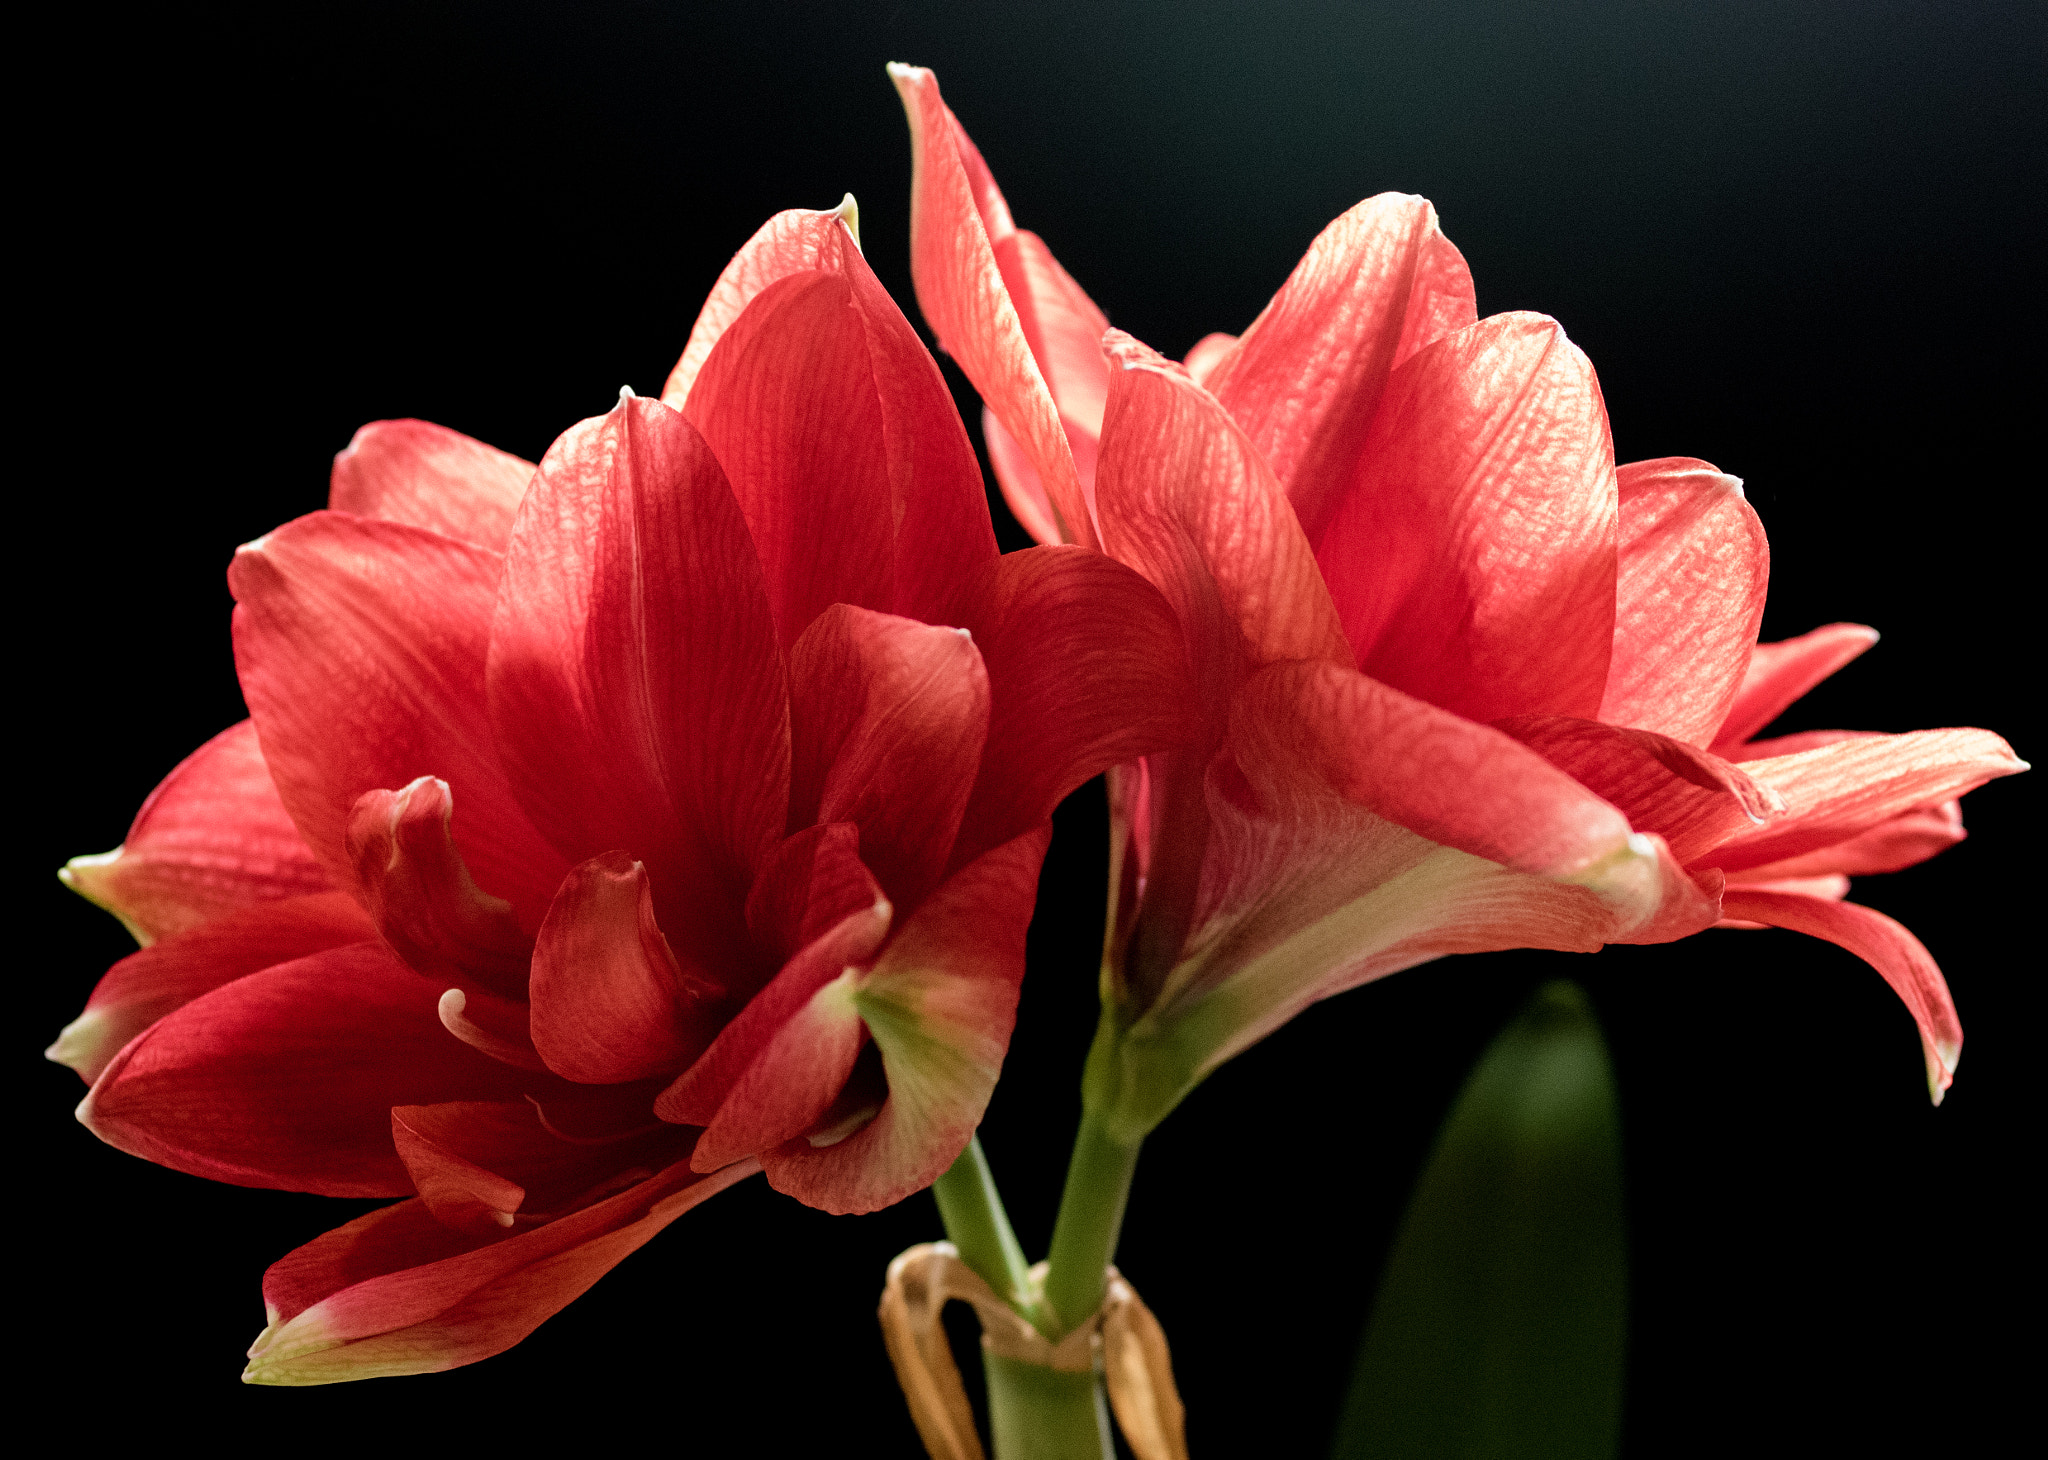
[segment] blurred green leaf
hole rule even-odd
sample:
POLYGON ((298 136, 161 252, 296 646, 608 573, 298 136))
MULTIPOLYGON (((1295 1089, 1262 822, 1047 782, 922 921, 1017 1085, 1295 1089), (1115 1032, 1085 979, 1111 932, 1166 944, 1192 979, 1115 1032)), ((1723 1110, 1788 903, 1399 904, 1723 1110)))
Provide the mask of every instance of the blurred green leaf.
POLYGON ((1585 997, 1575 985, 1560 981, 1545 986, 1488 1049, 1468 1079, 1441 1131, 1398 1235, 1364 1339, 1333 1449, 1334 1460, 1534 1460, 1539 1457, 1603 1460, 1617 1454, 1620 1426, 1627 1276, 1617 1100, 1606 1048, 1585 997))

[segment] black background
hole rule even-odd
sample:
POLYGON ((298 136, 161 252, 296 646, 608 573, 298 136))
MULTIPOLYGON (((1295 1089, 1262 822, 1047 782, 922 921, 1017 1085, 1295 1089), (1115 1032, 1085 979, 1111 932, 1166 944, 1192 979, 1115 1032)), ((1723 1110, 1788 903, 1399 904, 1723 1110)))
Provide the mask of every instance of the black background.
MULTIPOLYGON (((113 846, 146 791, 192 746, 239 717, 222 572, 233 545, 323 503, 328 459, 366 419, 422 415, 534 458, 566 424, 607 408, 621 383, 656 392, 717 269, 770 212, 859 195, 866 253, 907 310, 907 141, 884 60, 931 64, 1012 201, 1118 324, 1176 356, 1208 329, 1242 329, 1330 216, 1383 188, 1427 193, 1474 268, 1482 313, 1529 307, 1558 316, 1599 367, 1622 459, 1694 453, 1744 477, 1775 550, 1767 637, 1846 618, 1877 624, 1885 642, 1794 711, 1785 728, 1990 725, 2033 751, 2037 559, 2043 8, 2017 3, 1390 5, 1092 3, 972 7, 483 3, 89 14, 16 54, 17 77, 44 95, 18 136, 16 237, 37 259, 14 283, 27 346, 15 495, 29 697, 15 715, 31 826, 18 840, 15 1068, 28 1070, 15 1331, 46 1367, 31 1404, 104 1443, 195 1432, 232 1446, 650 1444, 688 1453, 916 1452, 871 1319, 886 1259, 939 1229, 926 1196, 870 1219, 826 1218, 751 1182, 687 1217, 516 1350, 457 1373, 301 1392, 238 1385, 265 1264, 364 1205, 215 1186, 119 1156, 69 1121, 76 1077, 35 1059, 126 938, 48 876, 64 856, 113 846)), ((1911 1022, 1877 976, 1837 949, 1788 934, 1711 933, 1673 947, 1451 961, 1319 1007, 1214 1077, 1146 1147, 1120 1260, 1172 1334, 1197 1456, 1321 1454, 1386 1243, 1433 1130, 1470 1061, 1539 977, 1583 978, 1608 1029, 1623 1092, 1635 1259, 1627 1447, 1636 1456, 1725 1447, 1977 1452, 2020 1388, 2032 1269, 2019 1172, 2038 1161, 2033 955, 2019 941, 2038 909, 2024 778, 1973 796, 1966 845, 1854 894, 1914 926, 1948 970, 1971 1040, 1947 1105, 1928 1109, 1911 1022)), ((1047 1240, 1092 1012, 1103 813, 1092 786, 1063 809, 1044 881, 1018 1035, 983 1133, 1027 1249, 1047 1240)))

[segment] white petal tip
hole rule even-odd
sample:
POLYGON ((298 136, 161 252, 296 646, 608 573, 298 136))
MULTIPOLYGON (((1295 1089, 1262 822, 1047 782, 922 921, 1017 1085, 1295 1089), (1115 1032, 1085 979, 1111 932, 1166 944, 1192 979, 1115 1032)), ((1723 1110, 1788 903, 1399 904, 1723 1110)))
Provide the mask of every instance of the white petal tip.
POLYGON ((621 403, 637 398, 636 393, 630 385, 623 385, 619 388, 618 399, 621 403))

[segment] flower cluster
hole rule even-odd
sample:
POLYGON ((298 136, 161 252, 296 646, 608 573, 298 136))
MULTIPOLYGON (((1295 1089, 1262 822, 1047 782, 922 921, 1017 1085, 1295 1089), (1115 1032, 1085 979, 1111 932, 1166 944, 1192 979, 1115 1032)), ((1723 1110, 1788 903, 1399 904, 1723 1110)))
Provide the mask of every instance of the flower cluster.
POLYGON ((1478 315, 1468 268, 1421 198, 1376 196, 1334 221, 1243 337, 1211 335, 1178 364, 1115 329, 1008 207, 929 72, 894 67, 914 136, 913 271, 926 320, 984 397, 988 452, 1008 503, 1042 547, 999 555, 973 450, 934 362, 861 257, 851 205, 772 218, 718 279, 664 391, 570 427, 536 466, 422 421, 368 425, 335 463, 330 505, 241 548, 231 568, 236 664, 252 716, 195 751, 150 797, 118 851, 72 862, 70 884, 121 917, 144 947, 112 968, 51 1052, 91 1083, 79 1117, 119 1149, 226 1183, 398 1201, 301 1247, 271 1268, 248 1378, 294 1384, 449 1368, 507 1348, 691 1206, 749 1174, 828 1212, 872 1211, 931 1184, 970 1141, 1005 1059, 1050 812, 1081 781, 1109 772, 1113 828, 1105 1029, 1084 1085, 1091 1116, 1132 1145, 1209 1071, 1319 998, 1450 952, 1668 941, 1719 924, 1793 927, 1855 950, 1896 988, 1919 1024, 1936 1099, 1952 1077, 1962 1036, 1939 970, 1906 929, 1842 899, 1849 876, 1909 866, 1961 838, 1957 796, 2022 764, 1987 731, 1757 737, 1788 704, 1875 639, 1850 624, 1758 645, 1769 555, 1737 482, 1698 460, 1616 464, 1594 371, 1551 319, 1478 315))

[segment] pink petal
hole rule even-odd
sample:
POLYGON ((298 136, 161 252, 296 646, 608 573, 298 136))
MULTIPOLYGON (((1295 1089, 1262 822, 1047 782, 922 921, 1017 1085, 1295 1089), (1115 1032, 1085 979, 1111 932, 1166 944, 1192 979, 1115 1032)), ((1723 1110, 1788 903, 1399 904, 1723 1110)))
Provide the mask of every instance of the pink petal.
POLYGON ((207 993, 156 1023, 121 1049, 79 1108, 79 1120, 116 1148, 182 1171, 233 1184, 362 1197, 406 1195, 413 1187, 391 1143, 388 1112, 392 1106, 466 1099, 515 1100, 539 1078, 488 1059, 450 1036, 437 1018, 438 989, 408 969, 379 944, 355 944, 267 968, 207 993))
POLYGON ((329 509, 416 526, 502 552, 508 542, 519 504, 535 470, 532 463, 430 422, 410 419, 374 422, 362 427, 333 462, 329 509))
POLYGON ((1783 756, 1742 762, 1742 770, 1784 799, 1787 816, 1725 845, 1704 862, 1730 873, 1787 861, 1852 839, 1905 811, 1955 798, 1989 780, 2028 769, 2001 737, 1981 729, 1946 729, 1891 735, 1862 736, 1783 756))
POLYGON ((1754 737, 1797 699, 1877 643, 1877 631, 1862 625, 1838 622, 1790 640, 1756 645, 1734 700, 1712 746, 1720 754, 1754 737))
POLYGON ((1361 202, 1326 227, 1226 360, 1216 364, 1206 382, 1266 461, 1294 505, 1310 541, 1317 542, 1358 473, 1367 430, 1392 370, 1415 351, 1477 319, 1470 274, 1457 250, 1440 233, 1434 208, 1424 198, 1388 193, 1361 202))
POLYGON ((955 874, 901 927, 871 972, 860 978, 851 999, 879 1049, 889 1091, 875 1119, 839 1140, 839 1130, 789 1142, 762 1157, 771 1185, 815 1207, 840 1213, 876 1210, 927 1186, 954 1161, 981 1120, 1008 1046, 1024 964, 1024 941, 1050 828, 1040 827, 989 853, 955 874))
POLYGON ((400 791, 372 790, 359 797, 348 822, 346 845, 354 875, 354 891, 387 942, 413 970, 434 977, 472 979, 505 994, 524 997, 532 940, 518 927, 509 904, 478 889, 451 835, 453 803, 447 782, 424 776, 400 791))
POLYGON ((956 868, 1048 819, 1059 802, 1080 784, 1112 766, 1192 740, 1199 726, 1186 652, 1178 623, 1157 589, 1130 569, 1100 554, 1072 547, 1041 547, 1003 556, 986 567, 958 619, 970 631, 988 670, 991 702, 987 747, 952 860, 956 868))
POLYGON ((314 853, 344 882, 350 876, 344 831, 354 803, 366 791, 405 785, 424 775, 448 782, 460 808, 453 827, 455 843, 484 888, 538 914, 562 867, 528 822, 500 768, 485 707, 484 675, 490 616, 502 560, 493 552, 403 524, 322 512, 299 519, 240 549, 231 567, 237 668, 281 799, 314 853))
POLYGON ((308 1243, 273 1266, 263 1284, 270 1323, 251 1348, 247 1382, 301 1385, 444 1370, 485 1359, 514 1345, 682 1213, 758 1169, 750 1162, 700 1177, 679 1161, 629 1188, 561 1219, 494 1240, 455 1233, 434 1218, 421 1202, 407 1202, 372 1213, 308 1243))
POLYGON ((1660 833, 1682 865, 1689 863, 1734 837, 1748 833, 1785 811, 1783 800, 1759 785, 1740 768, 1676 739, 1658 734, 1565 717, 1528 717, 1499 721, 1496 727, 1536 752, 1623 813, 1636 830, 1660 833))
POLYGON ((1619 573, 1614 648, 1598 719, 1703 746, 1715 738, 1742 683, 1763 611, 1770 556, 1762 525, 1744 498, 1739 481, 1696 459, 1668 458, 1619 468, 1619 573))
POLYGON ((983 407, 982 428, 991 468, 1008 507, 1020 526, 1039 544, 1059 544, 1062 540, 1055 511, 1041 479, 1022 448, 988 408, 983 407))
POLYGON ((1112 330, 1104 347, 1113 367, 1098 488, 1108 550, 1159 587, 1183 627, 1205 702, 1220 706, 1245 672, 1279 659, 1318 659, 1349 666, 1350 654, 1306 539, 1272 474, 1244 434, 1210 395, 1192 383, 1183 370, 1127 335, 1112 330))
POLYGON ((980 766, 988 728, 990 681, 970 634, 839 604, 820 615, 790 652, 791 746, 791 822, 851 822, 860 829, 861 857, 897 905, 910 908, 934 886, 948 859, 980 766))
MULTIPOLYGON (((986 167, 941 98, 936 78, 923 68, 892 66, 889 71, 902 96, 911 132, 913 159, 911 243, 912 273, 920 306, 940 344, 956 361, 1023 453, 1041 483, 1061 540, 1093 546, 1097 536, 1060 409, 1026 330, 1014 289, 1006 282, 997 252, 998 244, 1016 248, 1014 225, 986 167)), ((1065 291, 1054 280, 1041 290, 1034 284, 1021 291, 1031 305, 1060 304, 1065 291)), ((1013 269, 1025 261, 1012 251, 1013 269)))
POLYGON ((1434 842, 1525 872, 1556 878, 1579 874, 1627 851, 1632 829, 1623 814, 1566 773, 1499 730, 1479 725, 1357 673, 1328 665, 1288 664, 1272 666, 1244 687, 1232 716, 1233 743, 1238 761, 1293 765, 1331 787, 1340 796, 1434 842))
POLYGON ((1362 452, 1363 471, 1322 538, 1318 558, 1362 671, 1396 688, 1480 722, 1521 714, 1595 715, 1605 688, 1614 634, 1617 491, 1605 411, 1591 366, 1551 319, 1508 313, 1479 322, 1424 349, 1390 378, 1362 452))
POLYGON ((279 798, 258 745, 253 721, 243 721, 209 740, 178 765, 143 803, 122 845, 110 853, 74 858, 59 874, 64 883, 117 916, 144 947, 256 902, 320 893, 333 886, 327 873, 303 842, 279 798))
POLYGON ((1917 864, 1966 839, 1959 802, 1951 800, 1905 810, 1840 843, 1743 872, 1739 879, 1745 883, 1781 878, 1841 877, 1846 885, 1847 876, 1889 873, 1917 864))
POLYGON ((678 1070, 703 1051, 716 1031, 717 984, 681 967, 655 919, 652 893, 644 866, 621 853, 609 853, 580 865, 566 877, 541 927, 533 956, 531 1031, 535 1047, 553 1071, 573 1081, 597 1084, 622 1083, 678 1070))
POLYGON ((660 400, 681 411, 699 373, 723 335, 762 291, 791 275, 836 268, 858 217, 850 194, 834 210, 791 209, 776 214, 763 225, 734 256, 714 284, 698 316, 682 354, 664 386, 660 400))
POLYGON ((1210 378, 1218 368, 1231 354, 1239 342, 1239 336, 1221 332, 1214 332, 1198 340, 1181 362, 1195 384, 1206 386, 1210 378))
POLYGON ((739 913, 753 869, 781 837, 786 810, 788 740, 786 694, 769 606, 746 523, 709 448, 682 416, 657 402, 628 398, 605 417, 580 423, 559 439, 543 461, 514 532, 490 640, 490 723, 521 800, 552 843, 573 863, 622 849, 648 867, 659 924, 686 962, 712 967, 745 949, 739 913))
POLYGON ((1722 909, 1730 917, 1804 933, 1838 944, 1873 966, 1906 1004, 1918 1027, 1926 1059, 1931 1098, 1938 1104, 1952 1081, 1964 1038, 1950 993, 1937 964, 1919 940, 1903 925, 1875 910, 1849 903, 1730 885, 1722 909))
POLYGON ((337 892, 263 901, 222 915, 204 926, 172 935, 114 964, 100 980, 79 1017, 66 1026, 46 1056, 77 1071, 89 1084, 95 1082, 123 1045, 157 1021, 200 996, 248 974, 319 951, 376 938, 376 929, 351 897, 337 892))

